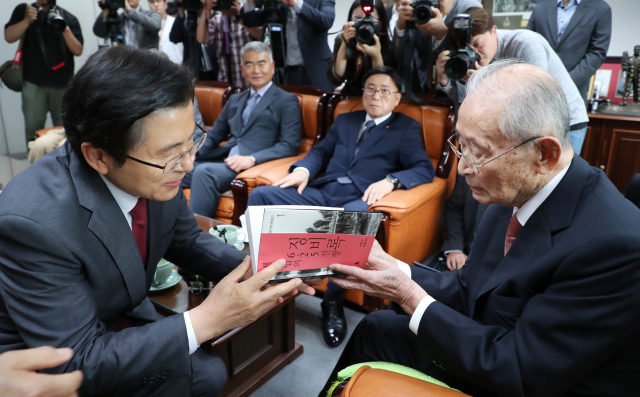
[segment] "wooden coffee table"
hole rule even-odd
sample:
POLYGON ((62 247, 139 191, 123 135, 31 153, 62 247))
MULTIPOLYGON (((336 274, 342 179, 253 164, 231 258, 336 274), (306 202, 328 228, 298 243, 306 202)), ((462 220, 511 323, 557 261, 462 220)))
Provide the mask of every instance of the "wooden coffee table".
MULTIPOLYGON (((300 356, 303 352, 303 346, 295 342, 295 297, 288 297, 283 303, 275 305, 268 310, 256 321, 250 325, 229 331, 204 344, 199 348, 211 348, 222 358, 227 368, 228 380, 220 396, 248 396, 286 365, 300 356)), ((182 313, 199 305, 204 300, 201 296, 191 293, 186 283, 182 279, 176 286, 161 292, 150 293, 149 298, 155 305, 159 313, 168 316, 182 313)), ((206 217, 195 215, 199 225, 206 233, 213 226, 225 223, 206 217)))

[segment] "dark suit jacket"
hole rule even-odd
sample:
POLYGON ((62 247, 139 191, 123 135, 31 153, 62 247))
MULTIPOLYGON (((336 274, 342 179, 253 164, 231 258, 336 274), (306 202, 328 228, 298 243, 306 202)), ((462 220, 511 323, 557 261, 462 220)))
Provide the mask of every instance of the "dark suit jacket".
POLYGON ((455 186, 452 193, 447 202, 445 213, 445 239, 441 251, 445 252, 455 250, 461 251, 468 255, 472 247, 475 233, 481 219, 487 207, 473 198, 472 192, 463 176, 457 175, 455 186))
MULTIPOLYGON (((158 48, 159 42, 159 32, 162 26, 162 21, 159 13, 151 10, 139 10, 131 9, 128 14, 128 18, 136 22, 137 30, 137 34, 139 42, 139 48, 143 49, 150 48, 158 48)), ((93 25, 93 31, 96 36, 103 38, 108 38, 107 25, 100 12, 93 25)), ((121 14, 118 18, 124 35, 124 26, 125 16, 121 14)))
POLYGON ((533 11, 530 19, 527 28, 544 36, 562 61, 574 82, 578 88, 582 97, 586 99, 589 86, 590 79, 605 60, 611 37, 612 21, 612 14, 610 6, 604 0, 582 0, 571 19, 559 42, 557 38, 557 0, 549 0, 536 6, 533 11))
POLYGON ((434 169, 421 141, 419 123, 411 118, 399 113, 393 113, 391 117, 372 129, 361 145, 358 156, 354 157, 357 138, 366 116, 365 110, 343 114, 338 116, 324 139, 313 148, 305 158, 293 164, 290 171, 298 167, 308 168, 311 178, 326 168, 325 175, 311 182, 309 186, 319 186, 343 176, 349 176, 356 186, 363 192, 373 183, 380 181, 390 174, 397 178, 406 189, 433 181, 434 169))
POLYGON ((498 205, 489 206, 477 230, 474 246, 465 266, 453 273, 445 272, 437 274, 412 268, 412 278, 437 300, 425 310, 418 331, 418 351, 427 358, 436 361, 453 373, 498 395, 513 396, 630 396, 638 394, 637 374, 640 369, 640 342, 637 337, 640 325, 640 211, 621 195, 603 172, 591 166, 575 155, 568 171, 551 194, 533 214, 520 232, 507 255, 503 254, 505 235, 514 208, 498 205))
POLYGON ((214 151, 231 134, 229 141, 223 148, 226 153, 234 146, 238 145, 240 156, 254 155, 257 164, 281 158, 295 156, 299 150, 301 135, 301 122, 299 102, 297 96, 280 89, 273 83, 252 111, 246 125, 242 127, 242 114, 250 95, 250 90, 231 96, 211 130, 204 145, 200 150, 202 154, 198 157, 200 161, 207 158, 207 153, 214 151))
POLYGON ((10 182, 0 196, 0 352, 46 345, 73 348, 74 356, 69 362, 44 372, 59 373, 81 369, 85 375, 80 394, 118 394, 114 389, 141 388, 144 378, 161 377, 179 385, 172 395, 189 395, 191 380, 191 365, 185 323, 182 314, 160 319, 146 296, 151 285, 157 262, 163 257, 194 272, 219 280, 239 264, 246 254, 202 231, 198 226, 181 190, 173 200, 162 202, 148 201, 147 213, 148 217, 147 263, 143 264, 129 225, 112 195, 97 173, 71 152, 70 143, 60 148, 41 159, 10 182), (118 331, 118 321, 125 313, 134 323, 147 325, 118 331))

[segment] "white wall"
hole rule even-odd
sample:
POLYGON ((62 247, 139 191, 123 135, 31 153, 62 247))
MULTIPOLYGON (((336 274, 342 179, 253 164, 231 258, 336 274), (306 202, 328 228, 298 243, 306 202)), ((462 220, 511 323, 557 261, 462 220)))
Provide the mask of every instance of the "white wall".
POLYGON ((627 51, 632 54, 634 45, 640 45, 640 0, 605 0, 610 6, 612 10, 612 22, 613 24, 611 41, 607 56, 613 56, 620 57, 623 51, 627 51))

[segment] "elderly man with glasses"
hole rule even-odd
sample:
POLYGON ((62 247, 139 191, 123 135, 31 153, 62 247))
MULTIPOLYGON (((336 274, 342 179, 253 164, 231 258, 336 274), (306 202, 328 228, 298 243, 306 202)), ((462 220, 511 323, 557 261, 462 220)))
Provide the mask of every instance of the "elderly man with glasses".
MULTIPOLYGON (((62 121, 69 140, 10 181, 0 197, 0 352, 46 345, 73 348, 73 358, 47 371, 51 373, 70 373, 79 369, 84 376, 79 395, 156 396, 216 396, 226 381, 226 367, 219 357, 198 345, 217 335, 252 322, 281 297, 299 288, 311 294, 314 290, 296 280, 264 290, 265 277, 251 276, 250 263, 246 254, 200 230, 180 188, 181 179, 192 169, 196 152, 207 140, 207 133, 194 140, 194 130, 202 130, 193 120, 194 79, 188 68, 175 64, 163 55, 126 46, 105 48, 92 55, 71 81, 62 103, 62 121), (218 283, 201 305, 181 315, 161 318, 146 297, 161 257, 218 283)), ((272 275, 285 264, 282 260, 263 271, 272 275)))
POLYGON ((570 112, 561 87, 549 73, 536 66, 501 60, 476 71, 467 83, 467 96, 461 106, 457 123, 457 147, 451 148, 460 158, 457 171, 468 183, 476 200, 491 205, 484 214, 466 265, 454 272, 434 273, 400 263, 376 245, 364 269, 332 264, 332 268, 349 276, 334 283, 393 301, 395 309, 370 313, 356 328, 325 388, 329 388, 338 371, 352 364, 370 361, 389 361, 414 368, 472 396, 579 396, 604 395, 629 396, 637 394, 636 378, 639 367, 640 295, 640 211, 620 194, 602 171, 590 166, 573 152, 569 136, 570 112))
MULTIPOLYGON (((367 211, 370 205, 397 189, 408 189, 433 181, 434 169, 421 141, 419 123, 408 116, 393 111, 400 101, 399 79, 390 67, 371 68, 363 77, 364 87, 362 102, 365 110, 348 113, 337 117, 326 137, 303 159, 295 163, 290 169, 291 173, 271 186, 257 187, 250 195, 248 205, 292 204, 339 207, 352 211, 367 211), (309 183, 310 179, 326 169, 325 174, 309 183)), ((337 346, 345 339, 347 328, 342 306, 343 289, 331 282, 324 296, 323 307, 323 336, 328 346, 337 346)))

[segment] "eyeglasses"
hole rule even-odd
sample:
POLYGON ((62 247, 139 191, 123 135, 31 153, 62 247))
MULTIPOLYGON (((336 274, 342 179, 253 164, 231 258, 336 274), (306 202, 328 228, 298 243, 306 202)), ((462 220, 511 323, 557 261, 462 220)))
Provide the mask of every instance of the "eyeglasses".
POLYGON ((197 152, 203 145, 206 139, 207 135, 207 131, 202 127, 196 123, 196 127, 200 129, 203 133, 203 135, 195 141, 190 149, 167 161, 167 163, 163 166, 151 163, 137 159, 128 155, 126 157, 132 160, 142 164, 163 170, 163 174, 169 174, 175 171, 184 161, 187 155, 191 155, 194 160, 197 152))
POLYGON ((367 88, 363 88, 364 94, 368 96, 373 96, 376 92, 379 93, 380 97, 383 98, 387 98, 393 93, 397 93, 399 92, 394 92, 388 89, 384 88, 378 90, 374 88, 370 87, 365 87, 367 88))
POLYGON ((480 164, 475 163, 474 161, 460 151, 452 141, 454 138, 459 142, 459 134, 456 133, 450 137, 447 141, 451 148, 458 158, 464 158, 474 169, 476 173, 480 173, 479 167, 483 166, 492 161, 502 156, 507 153, 512 151, 521 146, 534 140, 543 137, 541 136, 537 136, 533 137, 502 153, 480 164))
POLYGON ((258 61, 257 63, 249 62, 242 64, 242 68, 247 70, 248 71, 253 71, 254 68, 260 69, 264 69, 269 63, 265 61, 258 61))

